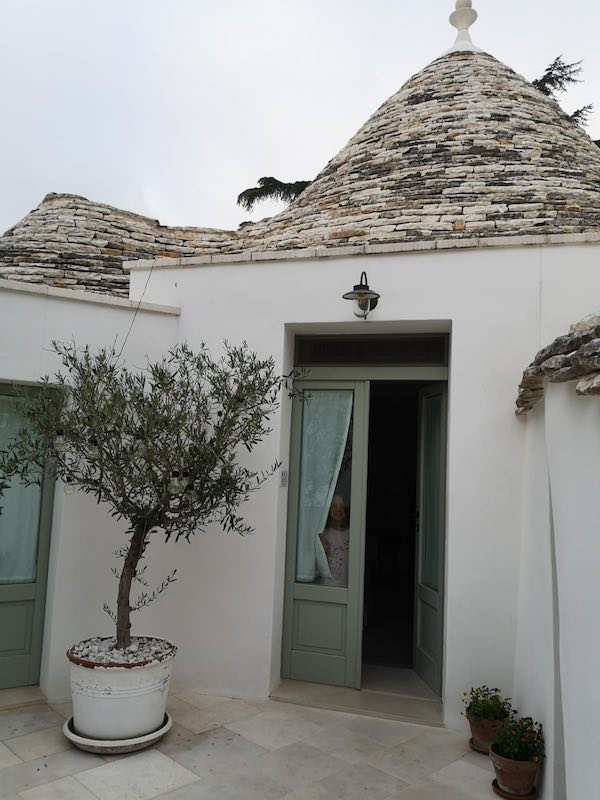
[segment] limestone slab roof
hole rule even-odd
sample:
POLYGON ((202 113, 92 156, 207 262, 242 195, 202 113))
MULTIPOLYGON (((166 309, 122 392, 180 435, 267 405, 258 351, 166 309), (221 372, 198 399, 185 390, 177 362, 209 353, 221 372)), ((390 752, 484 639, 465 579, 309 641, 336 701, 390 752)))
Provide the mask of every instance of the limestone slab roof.
POLYGON ((595 313, 572 325, 567 333, 558 337, 552 342, 538 352, 531 363, 524 371, 518 389, 516 404, 516 415, 524 415, 542 400, 547 383, 560 383, 576 381, 576 395, 600 395, 600 314, 595 313))
POLYGON ((0 237, 0 278, 19 280, 65 288, 128 296, 129 276, 122 266, 125 261, 161 257, 178 258, 218 252, 236 233, 205 228, 163 226, 157 220, 92 201, 77 195, 52 193, 46 196, 38 207, 0 237))
POLYGON ((557 233, 579 233, 600 229, 600 149, 556 104, 515 72, 486 53, 453 52, 439 58, 408 80, 366 123, 287 210, 244 231, 244 247, 269 249, 421 240, 557 233))
POLYGON ((462 50, 445 53, 408 80, 397 93, 384 103, 287 209, 265 221, 243 224, 237 231, 162 226, 157 221, 71 195, 48 195, 37 208, 0 238, 0 276, 126 295, 128 278, 122 262, 140 259, 323 249, 348 253, 348 247, 427 246, 457 240, 467 243, 521 237, 537 238, 600 233, 600 149, 560 108, 557 103, 489 54, 462 50))

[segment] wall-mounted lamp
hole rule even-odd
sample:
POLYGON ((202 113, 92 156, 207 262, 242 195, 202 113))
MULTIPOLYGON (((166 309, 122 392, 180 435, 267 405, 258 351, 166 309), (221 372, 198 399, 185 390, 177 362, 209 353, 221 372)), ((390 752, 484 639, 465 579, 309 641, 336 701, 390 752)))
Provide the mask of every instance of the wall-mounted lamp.
POLYGON ((377 306, 380 295, 370 289, 367 280, 366 271, 361 272, 360 284, 354 286, 353 290, 344 294, 342 298, 353 301, 353 309, 354 315, 365 320, 369 313, 377 306))

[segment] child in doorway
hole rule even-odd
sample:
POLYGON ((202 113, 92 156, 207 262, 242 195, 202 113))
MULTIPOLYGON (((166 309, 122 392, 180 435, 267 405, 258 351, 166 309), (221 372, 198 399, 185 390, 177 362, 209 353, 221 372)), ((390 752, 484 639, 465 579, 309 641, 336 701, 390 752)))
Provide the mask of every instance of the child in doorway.
POLYGON ((341 495, 334 495, 330 507, 325 529, 318 535, 326 555, 331 576, 327 578, 322 578, 321 583, 325 585, 346 588, 348 584, 349 538, 348 515, 347 508, 341 495))

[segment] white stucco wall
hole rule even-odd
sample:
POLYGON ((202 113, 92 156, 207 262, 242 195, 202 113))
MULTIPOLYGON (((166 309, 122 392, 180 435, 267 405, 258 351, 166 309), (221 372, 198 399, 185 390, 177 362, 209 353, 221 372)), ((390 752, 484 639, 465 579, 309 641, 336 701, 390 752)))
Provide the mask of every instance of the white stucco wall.
MULTIPOLYGON (((521 371, 540 345, 540 248, 525 248, 402 254, 176 267, 154 271, 144 298, 182 305, 181 336, 193 344, 205 339, 215 349, 224 337, 235 341, 245 338, 260 354, 273 354, 282 371, 291 368, 291 351, 284 333, 383 332, 442 329, 452 331, 449 399, 448 521, 445 680, 444 693, 446 722, 463 727, 460 702, 463 689, 486 682, 512 692, 516 633, 521 521, 521 493, 524 435, 524 422, 513 415, 515 392, 521 371), (367 323, 353 319, 350 304, 340 298, 356 281, 362 268, 383 299, 367 323)), ((252 631, 252 645, 244 660, 265 673, 253 689, 263 691, 278 682, 286 492, 273 483, 266 487, 251 514, 262 522, 251 544, 234 542, 228 567, 219 578, 220 594, 212 597, 214 608, 238 593, 237 552, 243 550, 244 569, 256 604, 245 609, 225 642, 220 619, 197 616, 199 665, 198 681, 212 691, 222 686, 249 686, 246 671, 238 662, 237 630, 252 631), (212 652, 222 647, 221 669, 217 671, 212 652)), ((264 463, 279 457, 288 465, 287 413, 285 409, 264 449, 264 463)), ((231 544, 216 543, 192 550, 182 569, 191 570, 193 559, 213 558, 231 544)), ((132 272, 132 297, 136 296, 146 282, 147 272, 132 272)))
MULTIPOLYGON (((62 700, 69 696, 68 672, 65 660, 66 649, 75 641, 90 635, 110 633, 110 620, 102 610, 103 602, 113 600, 115 582, 110 573, 111 553, 122 540, 122 529, 93 499, 77 495, 65 495, 60 484, 55 492, 40 686, 50 700, 62 700)), ((95 347, 121 345, 131 323, 135 309, 132 304, 103 297, 97 302, 69 290, 47 290, 43 287, 0 281, 0 382, 32 382, 60 368, 59 360, 49 349, 52 340, 77 342, 95 347)), ((148 358, 158 358, 177 338, 178 316, 143 307, 139 311, 122 357, 127 363, 143 366, 148 358)))
POLYGON ((598 664, 600 660, 600 636, 598 632, 598 616, 600 605, 597 595, 598 575, 600 564, 600 544, 597 501, 600 494, 600 400, 595 397, 578 397, 571 383, 551 386, 546 391, 545 408, 546 432, 556 552, 556 572, 560 634, 559 660, 564 730, 564 760, 567 798, 591 798, 597 796, 600 779, 600 763, 597 757, 597 747, 600 740, 600 693, 598 689, 598 664))
POLYGON ((546 740, 547 760, 543 766, 538 789, 543 787, 544 797, 554 800, 565 800, 554 792, 555 750, 558 746, 558 761, 561 760, 562 737, 559 730, 556 744, 555 714, 561 712, 556 706, 560 703, 559 678, 556 674, 555 650, 558 646, 558 634, 554 603, 552 535, 550 502, 543 404, 539 404, 523 421, 526 439, 523 481, 523 508, 515 665, 515 680, 511 698, 520 715, 531 716, 543 724, 546 740))

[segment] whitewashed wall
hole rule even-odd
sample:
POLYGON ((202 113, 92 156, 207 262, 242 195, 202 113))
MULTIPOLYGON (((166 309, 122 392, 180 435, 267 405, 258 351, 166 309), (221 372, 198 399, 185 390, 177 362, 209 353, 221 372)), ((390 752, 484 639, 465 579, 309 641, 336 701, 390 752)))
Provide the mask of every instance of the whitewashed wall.
POLYGON ((576 397, 573 383, 550 386, 546 393, 545 408, 546 435, 556 550, 556 570, 560 640, 559 655, 564 731, 564 750, 566 798, 591 798, 597 796, 600 782, 600 762, 597 756, 597 747, 600 740, 600 692, 598 688, 598 668, 600 653, 598 578, 600 567, 600 534, 598 518, 598 499, 600 495, 600 399, 595 397, 576 397))
MULTIPOLYGON (((51 701, 69 697, 68 672, 65 657, 66 650, 73 642, 91 635, 111 633, 111 622, 102 609, 104 601, 112 602, 116 583, 110 572, 112 550, 122 541, 122 528, 91 499, 77 495, 66 496, 59 485, 55 493, 40 686, 51 701)), ((114 303, 104 296, 101 303, 69 290, 52 290, 48 294, 43 287, 0 281, 0 382, 32 382, 60 368, 59 360, 50 350, 51 340, 72 341, 94 347, 121 345, 132 320, 134 309, 128 301, 121 300, 114 303)), ((177 338, 178 316, 141 307, 122 357, 130 364, 144 366, 147 358, 158 358, 177 338)))
MULTIPOLYGON (((291 338, 294 333, 425 331, 451 329, 452 349, 450 372, 446 637, 444 700, 446 722, 463 727, 460 702, 463 689, 486 682, 512 692, 515 651, 520 548, 524 423, 513 414, 516 387, 521 371, 538 348, 540 332, 540 251, 539 247, 320 259, 173 267, 154 270, 145 297, 182 306, 180 334, 193 345, 204 339, 216 349, 223 338, 244 339, 262 354, 272 353, 283 371, 291 367, 291 338), (350 304, 340 298, 358 279, 362 268, 367 270, 370 284, 383 296, 379 306, 366 323, 353 318, 350 304)), ((199 684, 212 691, 234 686, 240 694, 264 694, 278 682, 286 494, 273 480, 248 511, 259 527, 251 542, 224 542, 216 536, 192 548, 182 567, 181 593, 191 571, 211 569, 219 577, 200 590, 202 599, 195 621, 194 645, 199 655, 196 677, 199 684), (240 577, 254 592, 243 608, 237 602, 240 577), (249 640, 240 642, 241 631, 249 640)), ((280 456, 287 468, 289 410, 286 406, 262 452, 265 464, 280 456)), ((147 272, 132 272, 132 297, 146 284, 147 272)))
POLYGON ((543 786, 544 797, 554 800, 565 800, 554 789, 554 771, 562 761, 562 733, 560 726, 560 678, 557 674, 556 651, 558 644, 558 629, 555 611, 552 529, 543 404, 539 404, 523 421, 526 438, 523 484, 523 512, 518 605, 518 620, 515 662, 515 680, 511 699, 521 715, 529 715, 543 724, 546 738, 547 759, 542 768, 538 790, 543 786))

